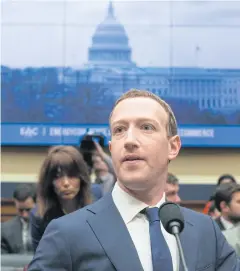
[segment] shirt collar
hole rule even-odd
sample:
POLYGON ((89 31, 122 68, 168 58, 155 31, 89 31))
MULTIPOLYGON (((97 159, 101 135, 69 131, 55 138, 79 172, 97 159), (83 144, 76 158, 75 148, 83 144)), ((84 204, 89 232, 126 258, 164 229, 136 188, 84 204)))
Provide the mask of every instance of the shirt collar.
POLYGON ((234 227, 233 223, 231 223, 231 222, 226 220, 225 218, 221 216, 220 219, 223 225, 226 230, 230 229, 234 227))
POLYGON ((29 223, 25 221, 21 216, 20 219, 20 220, 24 229, 27 228, 28 228, 29 223))
MULTIPOLYGON (((132 221, 132 219, 144 209, 150 206, 147 205, 147 204, 137 199, 126 192, 119 186, 118 182, 116 182, 112 192, 113 200, 125 223, 126 224, 127 224, 132 221)), ((161 200, 155 206, 159 208, 165 201, 165 194, 164 194, 161 200)))

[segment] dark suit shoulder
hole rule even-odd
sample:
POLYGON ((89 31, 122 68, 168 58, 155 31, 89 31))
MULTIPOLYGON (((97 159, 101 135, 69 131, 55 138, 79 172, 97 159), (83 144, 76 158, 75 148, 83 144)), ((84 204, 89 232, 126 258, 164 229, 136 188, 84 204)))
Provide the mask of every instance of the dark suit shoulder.
POLYGON ((187 222, 195 226, 202 226, 207 225, 207 226, 211 225, 212 227, 212 221, 211 217, 207 215, 190 209, 183 207, 181 207, 182 212, 184 217, 185 222, 187 222))
POLYGON ((102 211, 106 211, 107 206, 111 203, 112 199, 111 194, 107 194, 107 195, 103 197, 97 201, 91 204, 73 212, 69 214, 56 219, 54 219, 54 223, 57 223, 57 226, 63 230, 67 230, 68 231, 72 230, 76 228, 81 229, 86 226, 86 221, 97 213, 101 213, 102 211))
POLYGON ((198 212, 191 210, 187 208, 181 207, 182 212, 184 217, 185 224, 187 223, 193 227, 195 228, 195 232, 199 234, 200 238, 206 238, 203 236, 209 236, 209 238, 212 238, 212 241, 216 242, 216 231, 218 227, 212 218, 208 215, 198 212))
POLYGON ((221 217, 219 217, 215 219, 216 224, 217 224, 222 232, 223 230, 224 232, 225 228, 220 218, 221 217))
POLYGON ((182 207, 180 207, 180 208, 184 215, 185 216, 188 218, 201 219, 205 219, 209 218, 209 216, 205 214, 198 212, 188 208, 182 207))
POLYGON ((7 230, 8 230, 13 227, 15 227, 15 226, 20 224, 21 226, 21 222, 19 217, 17 216, 9 220, 4 222, 1 224, 2 230, 2 231, 7 230))

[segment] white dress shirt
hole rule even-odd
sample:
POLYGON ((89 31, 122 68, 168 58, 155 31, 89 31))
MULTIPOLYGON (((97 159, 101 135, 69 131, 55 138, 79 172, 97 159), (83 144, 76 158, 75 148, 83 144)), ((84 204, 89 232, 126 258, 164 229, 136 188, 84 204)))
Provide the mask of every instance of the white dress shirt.
POLYGON ((226 231, 227 230, 234 228, 234 224, 229 221, 228 221, 223 217, 221 215, 220 219, 226 231))
POLYGON ((23 252, 25 253, 29 251, 31 251, 31 244, 32 246, 31 237, 30 226, 28 222, 27 222, 22 219, 21 218, 22 228, 22 234, 23 248, 23 252))
MULTIPOLYGON (((144 271, 153 271, 152 263, 151 248, 150 236, 149 231, 149 222, 145 214, 139 213, 144 209, 149 206, 130 195, 126 192, 116 183, 112 192, 113 200, 123 219, 129 232, 136 249, 144 271)), ((160 221, 161 229, 170 251, 172 259, 173 267, 173 271, 179 271, 179 254, 176 241, 174 236, 166 232, 160 221)), ((160 202, 155 207, 160 207, 165 201, 165 194, 160 202)))

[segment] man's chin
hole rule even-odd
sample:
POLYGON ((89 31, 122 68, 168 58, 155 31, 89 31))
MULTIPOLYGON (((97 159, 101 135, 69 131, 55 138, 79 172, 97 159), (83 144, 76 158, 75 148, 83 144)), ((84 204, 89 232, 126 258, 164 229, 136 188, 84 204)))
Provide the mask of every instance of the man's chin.
POLYGON ((136 176, 131 177, 133 178, 129 178, 119 179, 120 186, 122 186, 130 190, 144 190, 146 186, 146 179, 143 179, 142 176, 137 178, 136 176))
POLYGON ((239 224, 240 222, 240 217, 236 216, 231 216, 233 217, 230 217, 231 222, 234 224, 239 224))

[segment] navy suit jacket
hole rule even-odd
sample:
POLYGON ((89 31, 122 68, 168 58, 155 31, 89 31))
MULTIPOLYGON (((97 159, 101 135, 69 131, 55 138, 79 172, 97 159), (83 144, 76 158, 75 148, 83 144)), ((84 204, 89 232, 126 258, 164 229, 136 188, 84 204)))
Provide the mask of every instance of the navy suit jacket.
MULTIPOLYGON (((47 228, 30 265, 28 271, 66 271, 91 271, 143 271, 138 255, 129 233, 125 224, 113 201, 111 193, 93 204, 86 207, 75 212, 52 221, 47 228)), ((189 271, 240 271, 239 261, 233 249, 229 246, 219 228, 210 217, 185 208, 181 208, 185 221, 185 227, 180 237, 185 255, 187 264, 189 271)), ((181 265, 179 271, 183 271, 181 265)))
MULTIPOLYGON (((31 210, 30 214, 30 218, 31 232, 32 240, 33 252, 35 252, 38 245, 43 235, 45 230, 48 223, 49 222, 44 221, 42 218, 37 215, 37 206, 31 210)), ((102 189, 101 185, 97 184, 92 184, 91 189, 93 200, 94 201, 95 201, 99 200, 102 196, 102 189)), ((54 218, 58 218, 64 215, 64 213, 63 212, 59 210, 55 215, 54 218)))

